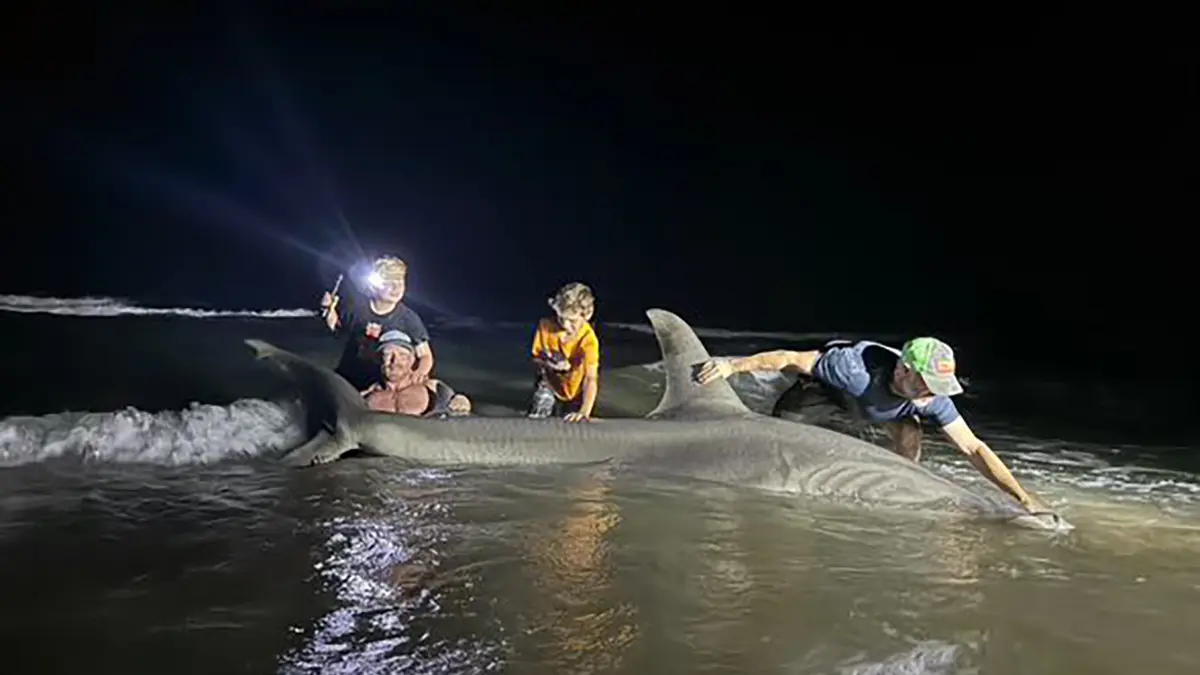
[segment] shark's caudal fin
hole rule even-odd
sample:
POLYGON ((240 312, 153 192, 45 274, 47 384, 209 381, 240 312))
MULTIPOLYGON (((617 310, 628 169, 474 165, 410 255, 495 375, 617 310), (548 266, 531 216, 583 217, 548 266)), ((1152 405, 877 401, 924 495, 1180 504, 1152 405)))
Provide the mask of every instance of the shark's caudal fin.
POLYGON ((726 380, 719 379, 702 386, 694 379, 699 367, 711 357, 698 337, 688 324, 674 313, 660 309, 649 309, 647 313, 662 351, 665 385, 663 396, 658 405, 647 417, 651 418, 692 419, 723 419, 754 415, 743 403, 726 380))
POLYGON ((331 441, 341 445, 351 447, 355 441, 349 423, 368 410, 365 401, 349 382, 331 369, 317 364, 304 357, 259 340, 247 339, 245 343, 254 350, 257 358, 269 360, 283 370, 297 386, 308 418, 310 433, 323 429, 332 436, 331 441))

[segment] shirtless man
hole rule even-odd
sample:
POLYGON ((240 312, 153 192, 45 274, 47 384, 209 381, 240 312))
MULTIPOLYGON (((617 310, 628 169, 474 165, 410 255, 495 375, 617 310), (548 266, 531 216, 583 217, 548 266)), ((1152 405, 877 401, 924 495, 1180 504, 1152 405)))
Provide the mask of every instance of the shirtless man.
POLYGON ((404 331, 392 330, 380 335, 378 349, 380 353, 382 381, 374 383, 361 393, 372 410, 415 416, 435 415, 444 412, 453 415, 464 415, 470 413, 471 405, 468 397, 454 392, 441 381, 425 378, 417 367, 417 347, 404 331))

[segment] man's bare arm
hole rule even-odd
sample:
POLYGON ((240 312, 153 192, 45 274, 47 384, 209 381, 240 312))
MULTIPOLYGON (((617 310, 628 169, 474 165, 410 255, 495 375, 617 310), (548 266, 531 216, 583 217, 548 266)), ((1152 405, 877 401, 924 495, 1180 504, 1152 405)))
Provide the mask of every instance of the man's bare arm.
POLYGON ((777 350, 776 351, 764 352, 741 358, 723 359, 711 359, 702 364, 695 376, 698 382, 703 385, 713 381, 718 378, 726 378, 734 373, 758 371, 774 371, 779 372, 789 369, 795 369, 807 376, 811 376, 813 367, 820 355, 819 351, 801 351, 777 350))
POLYGON ((1044 506, 1027 492, 1018 482, 1000 458, 982 440, 978 439, 962 417, 960 417, 942 429, 951 441, 969 460, 978 471, 1000 488, 1015 498, 1028 510, 1032 512, 1045 510, 1044 506))
POLYGON ((813 367, 820 354, 819 350, 804 351, 774 350, 740 358, 730 359, 731 371, 736 373, 758 371, 781 371, 794 368, 805 375, 811 375, 813 367))

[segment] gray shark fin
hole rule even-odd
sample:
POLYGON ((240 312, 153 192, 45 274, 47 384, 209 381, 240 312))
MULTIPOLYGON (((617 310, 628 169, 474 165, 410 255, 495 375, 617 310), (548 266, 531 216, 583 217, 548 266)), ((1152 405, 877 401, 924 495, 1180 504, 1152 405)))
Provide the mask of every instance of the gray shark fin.
POLYGON ((755 415, 745 405, 725 379, 719 379, 703 386, 696 381, 695 376, 701 365, 711 357, 698 337, 685 321, 673 313, 660 309, 649 309, 647 313, 662 352, 665 381, 664 393, 658 405, 647 417, 651 419, 730 419, 755 415))

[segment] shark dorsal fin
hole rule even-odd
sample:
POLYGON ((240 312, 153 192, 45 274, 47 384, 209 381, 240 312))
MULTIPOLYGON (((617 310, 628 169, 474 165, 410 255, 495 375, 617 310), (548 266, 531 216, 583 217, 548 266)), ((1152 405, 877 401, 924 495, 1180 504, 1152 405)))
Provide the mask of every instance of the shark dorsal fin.
POLYGON ((658 405, 647 417, 653 419, 721 419, 743 417, 755 414, 746 407, 726 380, 720 379, 703 386, 694 380, 695 371, 711 357, 698 337, 685 321, 673 313, 660 309, 649 309, 647 313, 660 346, 665 377, 664 393, 658 405))

